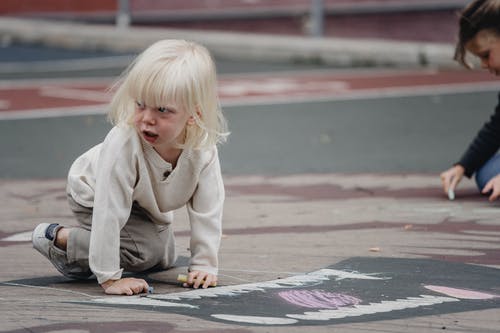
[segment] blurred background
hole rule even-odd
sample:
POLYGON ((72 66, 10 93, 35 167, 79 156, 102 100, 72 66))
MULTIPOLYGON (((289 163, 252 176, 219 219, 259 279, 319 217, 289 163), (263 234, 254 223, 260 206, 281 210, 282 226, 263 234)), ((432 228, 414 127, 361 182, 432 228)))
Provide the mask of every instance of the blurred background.
POLYGON ((34 18, 78 21, 90 23, 96 23, 141 26, 158 26, 171 28, 205 30, 215 30, 294 35, 330 36, 354 38, 387 38, 401 40, 411 40, 445 42, 454 42, 456 26, 456 12, 469 2, 465 0, 186 0, 182 1, 128 0, 90 0, 86 1, 68 0, 27 0, 23 1, 5 0, 0 5, 0 14, 34 18))
POLYGON ((214 56, 219 74, 221 102, 232 133, 228 142, 220 148, 223 173, 230 175, 276 175, 302 173, 434 173, 438 174, 457 160, 482 124, 494 110, 500 85, 497 79, 479 70, 467 71, 458 67, 452 59, 457 25, 457 12, 470 1, 446 0, 190 0, 178 1, 124 0, 26 0, 22 1, 4 0, 0 2, 0 178, 64 178, 72 161, 87 149, 101 141, 110 128, 105 116, 108 94, 107 89, 116 77, 140 51, 156 40, 163 38, 180 38, 194 40, 206 46, 214 56))

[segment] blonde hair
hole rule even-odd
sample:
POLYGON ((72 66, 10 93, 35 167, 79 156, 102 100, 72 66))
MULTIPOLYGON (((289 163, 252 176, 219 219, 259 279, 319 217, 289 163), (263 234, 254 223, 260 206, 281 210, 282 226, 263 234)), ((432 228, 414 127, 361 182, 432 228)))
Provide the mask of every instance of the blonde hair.
POLYGON ((131 126, 133 118, 136 100, 152 106, 165 106, 172 103, 184 109, 195 120, 195 124, 187 127, 185 141, 178 144, 179 148, 189 148, 198 149, 211 146, 224 141, 228 134, 226 121, 221 110, 217 92, 217 82, 215 65, 207 49, 199 44, 183 40, 161 40, 150 46, 139 55, 124 72, 112 88, 116 90, 110 103, 108 117, 112 124, 120 126, 125 125, 131 126))
POLYGON ((500 0, 475 0, 465 7, 460 14, 458 40, 456 45, 454 59, 467 68, 471 68, 471 66, 466 60, 466 44, 474 38, 480 30, 489 30, 500 36, 500 0))

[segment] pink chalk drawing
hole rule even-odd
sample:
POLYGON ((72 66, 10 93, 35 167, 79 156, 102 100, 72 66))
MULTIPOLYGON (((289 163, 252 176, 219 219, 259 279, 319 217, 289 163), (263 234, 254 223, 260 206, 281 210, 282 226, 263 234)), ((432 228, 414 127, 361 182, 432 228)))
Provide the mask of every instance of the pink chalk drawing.
POLYGON ((448 296, 453 297, 460 299, 479 300, 484 300, 496 298, 500 297, 499 295, 497 295, 476 291, 472 290, 453 288, 444 286, 428 285, 424 285, 425 288, 448 296))
POLYGON ((292 304, 308 308, 337 309, 341 307, 357 305, 362 301, 356 297, 345 294, 328 292, 323 290, 288 290, 277 293, 281 298, 292 304))

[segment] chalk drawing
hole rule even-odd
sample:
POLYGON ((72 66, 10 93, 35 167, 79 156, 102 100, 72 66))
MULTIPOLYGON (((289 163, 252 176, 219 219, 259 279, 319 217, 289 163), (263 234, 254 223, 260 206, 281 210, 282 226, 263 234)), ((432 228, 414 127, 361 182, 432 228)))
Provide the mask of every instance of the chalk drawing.
POLYGON ((136 305, 147 306, 170 307, 175 307, 196 309, 199 306, 182 303, 176 303, 165 301, 158 300, 143 296, 138 296, 134 297, 120 297, 121 300, 112 297, 108 298, 104 298, 97 300, 93 300, 99 303, 106 304, 116 304, 118 303, 122 305, 136 305))
POLYGON ((399 310, 411 309, 425 306, 429 306, 439 304, 446 302, 458 302, 458 299, 447 297, 439 297, 427 295, 422 295, 419 297, 411 297, 404 299, 399 299, 392 301, 383 301, 379 303, 371 303, 367 305, 355 305, 352 307, 348 307, 332 310, 321 310, 317 312, 306 312, 303 314, 287 314, 286 316, 294 319, 322 321, 350 317, 374 314, 394 311, 399 310))
POLYGON ((495 293, 500 287, 500 270, 496 268, 424 259, 394 258, 352 258, 326 268, 305 274, 299 274, 276 280, 223 286, 206 289, 188 290, 167 294, 153 294, 125 297, 107 297, 75 302, 81 304, 118 307, 131 307, 143 310, 160 311, 198 317, 203 319, 242 325, 280 326, 293 325, 318 325, 363 322, 376 320, 397 319, 494 308, 500 308, 500 297, 495 293))
MULTIPOLYGON (((328 281, 332 278, 335 280, 354 279, 371 280, 383 280, 388 278, 378 277, 352 272, 347 272, 330 269, 322 269, 306 274, 300 275, 264 282, 225 286, 205 289, 193 289, 193 290, 167 294, 156 294, 148 295, 146 298, 164 301, 174 301, 191 300, 224 296, 233 296, 250 293, 258 291, 263 292, 269 289, 279 289, 305 287, 315 286, 323 282, 328 281)), ((106 297, 92 300, 97 303, 120 304, 123 302, 123 297, 106 297)), ((186 303, 174 303, 184 307, 186 303)), ((162 306, 160 302, 156 306, 162 306)), ((166 306, 175 306, 170 304, 166 306)))
POLYGON ((298 322, 298 320, 289 318, 270 317, 256 316, 235 315, 223 314, 215 314, 211 317, 222 320, 240 323, 254 324, 263 325, 287 325, 294 324, 298 322))
POLYGON ((336 309, 345 306, 350 306, 358 304, 362 301, 359 298, 341 293, 334 293, 321 290, 291 290, 287 291, 279 292, 278 295, 285 300, 292 304, 308 308, 336 309))
POLYGON ((0 239, 0 241, 15 242, 22 242, 31 241, 32 230, 28 232, 26 232, 14 234, 10 236, 0 239))
POLYGON ((496 295, 477 291, 455 288, 448 287, 444 286, 426 285, 425 288, 433 291, 447 295, 453 297, 461 299, 478 300, 483 300, 492 299, 500 297, 500 295, 496 295))

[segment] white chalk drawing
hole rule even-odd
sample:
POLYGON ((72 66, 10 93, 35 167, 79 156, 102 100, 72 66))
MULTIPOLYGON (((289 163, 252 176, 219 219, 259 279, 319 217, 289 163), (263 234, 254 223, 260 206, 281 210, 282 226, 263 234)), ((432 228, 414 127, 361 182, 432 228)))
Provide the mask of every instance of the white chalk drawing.
POLYGON ((133 305, 148 306, 169 307, 190 308, 195 309, 199 306, 182 303, 176 303, 160 300, 152 299, 146 296, 134 296, 130 297, 124 297, 116 298, 112 297, 108 298, 104 298, 93 300, 98 303, 117 305, 115 304, 126 305, 133 305))
POLYGON ((32 230, 28 232, 26 232, 14 234, 4 238, 0 239, 0 241, 11 242, 22 242, 31 241, 32 230))
POLYGON ((477 291, 464 289, 454 288, 444 286, 426 285, 425 288, 443 294, 460 299, 477 300, 484 300, 498 298, 500 297, 500 295, 491 294, 477 291))
POLYGON ((233 322, 250 324, 267 325, 288 325, 298 323, 298 320, 289 318, 272 317, 256 316, 239 315, 221 314, 213 314, 212 317, 220 320, 233 322))
POLYGON ((93 299, 86 304, 113 306, 125 306, 195 316, 206 319, 242 325, 262 325, 271 326, 332 324, 401 318, 500 307, 500 296, 495 293, 500 283, 500 270, 493 268, 423 259, 373 258, 353 258, 324 269, 276 280, 185 291, 167 294, 155 294, 125 297, 124 296, 93 299))
POLYGON ((370 280, 382 280, 390 278, 379 277, 353 272, 346 272, 338 270, 328 269, 322 269, 307 274, 294 276, 270 281, 236 285, 222 286, 214 288, 192 290, 183 292, 166 294, 155 294, 144 296, 134 296, 137 298, 129 298, 125 302, 123 297, 111 297, 95 299, 92 301, 96 303, 117 304, 127 304, 125 305, 135 304, 140 305, 142 301, 146 305, 154 305, 152 304, 146 304, 147 300, 155 300, 162 301, 154 303, 155 306, 176 307, 189 307, 190 305, 186 303, 169 303, 169 301, 175 301, 190 300, 223 296, 232 296, 271 289, 280 289, 289 288, 308 287, 320 284, 333 278, 333 280, 355 279, 370 280))
POLYGON ((405 299, 399 299, 392 301, 383 301, 379 303, 371 303, 367 305, 355 305, 351 307, 343 307, 339 309, 329 310, 320 310, 316 312, 306 312, 303 314, 287 314, 287 317, 304 320, 320 320, 322 321, 349 317, 380 313, 389 312, 399 310, 411 309, 419 307, 434 305, 446 302, 458 302, 459 300, 454 298, 426 295, 422 295, 419 297, 409 297, 405 299))

